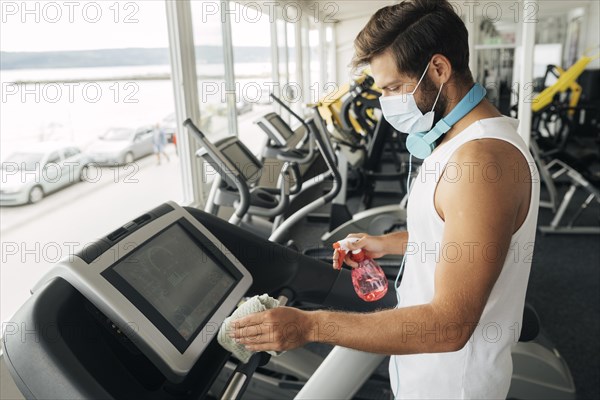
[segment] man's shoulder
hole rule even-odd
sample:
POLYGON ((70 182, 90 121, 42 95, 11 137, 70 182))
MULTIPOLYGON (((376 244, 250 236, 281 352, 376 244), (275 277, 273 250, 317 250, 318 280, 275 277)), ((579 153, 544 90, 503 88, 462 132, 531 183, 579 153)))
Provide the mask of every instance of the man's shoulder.
POLYGON ((486 169, 493 168, 497 169, 501 172, 512 171, 520 165, 527 166, 528 161, 520 149, 509 141, 493 137, 483 137, 479 139, 468 141, 459 147, 450 158, 449 162, 474 168, 481 168, 486 169))
POLYGON ((516 146, 507 141, 495 138, 483 138, 467 142, 455 151, 449 162, 453 163, 454 170, 449 171, 446 177, 441 179, 437 195, 437 204, 440 210, 445 211, 448 205, 456 204, 458 198, 458 203, 471 204, 472 210, 492 207, 498 212, 507 213, 516 208, 529 193, 531 183, 529 165, 528 161, 516 146))

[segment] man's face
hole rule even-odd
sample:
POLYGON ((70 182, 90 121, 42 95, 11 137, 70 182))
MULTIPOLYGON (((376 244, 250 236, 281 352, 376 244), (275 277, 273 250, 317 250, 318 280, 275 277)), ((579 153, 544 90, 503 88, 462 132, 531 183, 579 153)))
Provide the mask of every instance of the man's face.
POLYGON ((400 73, 396 65, 395 61, 390 52, 384 52, 384 53, 373 58, 370 63, 371 71, 376 85, 382 89, 383 96, 390 96, 409 93, 413 91, 418 81, 418 79, 411 78, 404 74, 400 73))
MULTIPOLYGON (((390 52, 385 52, 372 59, 370 64, 371 72, 376 84, 382 91, 382 96, 392 96, 412 93, 416 89, 414 96, 417 105, 423 114, 431 111, 440 88, 430 79, 431 65, 425 76, 417 88, 417 84, 421 74, 428 66, 423 64, 423 69, 417 77, 411 77, 400 72, 397 67, 395 60, 390 52)), ((445 112, 447 103, 443 95, 441 95, 435 107, 435 118, 434 123, 438 121, 442 118, 445 112)))

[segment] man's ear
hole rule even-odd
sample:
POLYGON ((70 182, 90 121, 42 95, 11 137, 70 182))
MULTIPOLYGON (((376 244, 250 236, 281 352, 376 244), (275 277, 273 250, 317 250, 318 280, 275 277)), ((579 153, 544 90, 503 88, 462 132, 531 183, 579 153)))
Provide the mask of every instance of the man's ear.
POLYGON ((435 54, 432 58, 431 63, 433 68, 429 68, 431 69, 432 78, 437 85, 444 84, 448 83, 452 74, 452 66, 448 58, 441 54, 435 54))

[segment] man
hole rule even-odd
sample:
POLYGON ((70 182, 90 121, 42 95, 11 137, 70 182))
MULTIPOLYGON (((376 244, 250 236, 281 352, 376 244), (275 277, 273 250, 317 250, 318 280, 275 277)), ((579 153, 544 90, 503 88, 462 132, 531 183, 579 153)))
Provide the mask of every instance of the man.
MULTIPOLYGON (((518 340, 535 236, 539 194, 535 165, 526 146, 516 131, 516 121, 503 116, 484 98, 453 125, 439 140, 431 155, 426 156, 417 176, 412 182, 407 211, 407 232, 398 232, 379 237, 357 234, 361 239, 353 247, 363 248, 374 258, 389 254, 406 254, 405 270, 398 292, 400 299, 398 308, 371 313, 309 312, 283 307, 239 319, 233 336, 252 351, 292 349, 310 341, 325 342, 369 352, 390 354, 390 381, 396 398, 506 398, 512 373, 511 344, 518 340), (295 324, 303 334, 300 339, 282 334, 287 324, 295 324), (320 334, 319 326, 335 323, 336 334, 320 334)), ((412 0, 378 10, 355 40, 355 66, 369 64, 377 85, 382 89, 382 109, 389 122, 399 130, 413 134, 427 131, 455 108, 473 87, 474 82, 468 67, 469 54, 466 28, 447 1, 412 0), (399 102, 397 96, 412 97, 416 108, 399 102)), ((347 257, 346 263, 355 266, 347 257)))
POLYGON ((166 135, 164 130, 159 123, 156 123, 153 133, 153 150, 157 157, 157 165, 161 165, 161 153, 165 157, 167 161, 171 161, 170 160, 164 149, 167 143, 166 135))

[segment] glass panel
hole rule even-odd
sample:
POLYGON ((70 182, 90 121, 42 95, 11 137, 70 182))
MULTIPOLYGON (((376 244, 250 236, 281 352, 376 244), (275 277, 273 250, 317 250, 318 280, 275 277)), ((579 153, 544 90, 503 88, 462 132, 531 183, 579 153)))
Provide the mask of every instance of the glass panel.
MULTIPOLYGON (((301 95, 301 88, 300 79, 297 74, 296 57, 296 28, 295 23, 286 22, 287 40, 287 45, 289 78, 286 85, 282 86, 284 91, 283 95, 286 100, 291 103, 292 108, 296 113, 300 113, 302 106, 300 97, 301 95)), ((292 126, 299 124, 296 120, 292 119, 292 126)))
POLYGON ((297 83, 296 56, 296 39, 295 24, 288 22, 286 22, 286 35, 288 51, 289 77, 288 82, 293 83, 297 83))
POLYGON ((221 17, 221 5, 217 2, 191 1, 192 9, 193 35, 196 52, 196 58, 200 111, 201 119, 200 128, 206 135, 227 135, 228 131, 227 114, 225 92, 225 85, 222 26, 221 17))
MULTIPOLYGON (((277 95, 285 101, 284 93, 284 89, 289 81, 289 73, 288 54, 286 22, 282 19, 276 19, 277 39, 277 44, 279 64, 279 85, 275 91, 276 96, 277 95)), ((284 111, 282 115, 289 125, 290 119, 290 115, 284 111)))
POLYGON ((277 19, 276 24, 277 30, 278 54, 279 62, 280 88, 279 92, 281 93, 281 87, 286 84, 289 80, 288 52, 287 41, 287 37, 286 22, 281 19, 277 19))
POLYGON ((302 102, 312 102, 312 97, 310 93, 311 82, 310 75, 310 54, 309 31, 309 25, 308 18, 306 17, 301 20, 302 25, 301 29, 302 35, 301 34, 302 44, 302 60, 303 64, 302 69, 303 73, 302 102))
POLYGON ((35 1, 31 2, 13 2, 17 13, 3 15, 0 39, 0 83, 3 94, 0 124, 0 157, 2 161, 15 160, 26 166, 42 162, 37 154, 48 154, 55 149, 45 142, 57 141, 72 142, 67 147, 79 148, 82 153, 64 168, 47 170, 59 174, 59 179, 45 180, 44 174, 35 175, 12 169, 2 184, 0 196, 0 214, 3 257, 0 269, 0 322, 5 322, 30 295, 29 290, 53 264, 129 220, 167 200, 181 201, 182 195, 179 163, 172 145, 165 145, 163 154, 171 160, 157 169, 152 140, 133 144, 129 139, 105 141, 98 138, 114 127, 132 131, 141 126, 160 123, 175 108, 171 78, 165 3, 160 1, 120 2, 86 2, 83 8, 78 2, 35 1), (106 166, 90 166, 90 160, 106 166), (8 242, 11 251, 3 252, 8 242), (126 160, 136 160, 128 165, 123 164, 126 160))
POLYGON ((337 88, 337 81, 336 77, 337 73, 336 68, 336 46, 334 42, 334 31, 332 26, 327 26, 325 30, 326 36, 326 49, 325 53, 327 56, 326 65, 325 67, 327 72, 326 81, 324 84, 323 96, 337 88))
POLYGON ((320 39, 318 26, 314 23, 312 18, 310 19, 309 42, 310 76, 310 98, 306 100, 311 102, 315 102, 320 98, 323 87, 323 82, 320 81, 320 69, 321 65, 320 54, 320 39))
POLYGON ((236 3, 239 13, 242 17, 232 22, 232 36, 234 56, 234 66, 236 89, 236 109, 239 137, 254 154, 259 154, 266 142, 266 135, 253 121, 273 110, 269 98, 269 93, 273 90, 272 75, 271 34, 270 15, 255 6, 247 6, 236 3))

